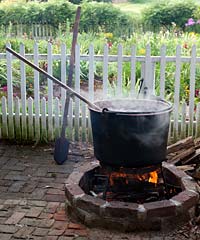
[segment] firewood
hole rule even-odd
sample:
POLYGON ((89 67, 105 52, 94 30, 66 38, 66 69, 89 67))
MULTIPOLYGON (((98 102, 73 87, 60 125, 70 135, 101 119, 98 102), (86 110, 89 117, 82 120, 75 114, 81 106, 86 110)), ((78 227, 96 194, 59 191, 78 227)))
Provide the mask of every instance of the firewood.
POLYGON ((195 146, 196 149, 200 148, 200 138, 197 138, 194 140, 195 146))
POLYGON ((168 156, 167 161, 168 162, 172 164, 176 164, 175 165, 183 162, 182 161, 184 162, 185 159, 185 162, 187 158, 188 160, 188 158, 193 156, 195 153, 196 152, 194 146, 190 148, 185 150, 184 148, 182 151, 181 151, 177 153, 178 154, 170 158, 168 156))
POLYGON ((181 140, 177 142, 176 143, 171 145, 167 147, 167 154, 175 153, 181 151, 185 149, 188 149, 192 147, 195 147, 194 140, 192 137, 188 137, 188 138, 181 140))
POLYGON ((177 166, 177 169, 179 169, 183 171, 187 171, 194 170, 194 169, 196 165, 197 164, 189 164, 191 165, 187 165, 177 166))
POLYGON ((192 172, 192 177, 194 177, 196 179, 200 180, 200 167, 198 167, 198 169, 197 167, 193 173, 192 172))
POLYGON ((182 165, 189 164, 195 164, 196 162, 196 164, 200 163, 200 149, 196 149, 195 154, 192 156, 186 159, 181 161, 182 165))

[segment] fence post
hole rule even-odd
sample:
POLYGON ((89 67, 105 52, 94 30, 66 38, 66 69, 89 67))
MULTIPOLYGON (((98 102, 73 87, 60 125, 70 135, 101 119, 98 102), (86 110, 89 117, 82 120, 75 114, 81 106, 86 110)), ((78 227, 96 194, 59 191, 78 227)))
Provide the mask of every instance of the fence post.
POLYGON ((1 100, 2 102, 2 137, 6 139, 8 138, 8 130, 7 115, 7 103, 6 98, 4 95, 1 100))
MULTIPOLYGON (((15 108, 15 114, 14 118, 15 122, 14 120, 15 124, 15 131, 16 139, 18 140, 22 140, 20 139, 25 140, 22 138, 26 136, 22 135, 21 127, 20 116, 20 101, 18 97, 17 96, 14 100, 15 105, 14 110, 15 108)), ((23 114, 22 117, 23 119, 23 114)))
MULTIPOLYGON (((22 137, 25 141, 27 138, 27 134, 26 111, 26 72, 25 63, 21 61, 20 62, 20 66, 21 84, 21 105, 22 111, 21 109, 22 115, 22 137)), ((23 56, 25 56, 25 48, 23 44, 20 44, 20 54, 23 56)))
POLYGON ((181 65, 181 46, 179 45, 177 45, 176 50, 176 58, 175 65, 176 63, 175 78, 175 82, 174 99, 174 109, 173 113, 174 117, 174 140, 176 141, 178 138, 178 126, 179 108, 179 104, 180 96, 179 98, 180 92, 180 83, 181 65))
MULTIPOLYGON (((63 44, 61 46, 61 80, 65 85, 66 83, 66 46, 67 45, 63 44)), ((61 111, 63 116, 65 103, 66 95, 66 90, 62 88, 61 89, 61 111)))
MULTIPOLYGON (((14 134, 14 129, 13 112, 13 91, 12 74, 12 55, 7 50, 6 54, 7 66, 7 90, 8 108, 8 127, 9 139, 14 139, 15 135, 14 134)), ((8 43, 7 46, 10 47, 12 46, 8 43)))
POLYGON ((48 138, 47 137, 47 131, 46 116, 46 99, 43 97, 41 101, 41 140, 47 142, 48 138))
POLYGON ((31 141, 32 140, 34 135, 33 122, 33 100, 30 96, 28 99, 28 139, 31 141))
POLYGON ((117 97, 122 97, 122 91, 123 79, 122 75, 123 61, 123 48, 121 44, 119 44, 118 47, 118 53, 117 68, 118 69, 117 72, 117 87, 116 91, 117 97))
POLYGON ((144 80, 144 84, 143 84, 147 89, 147 93, 148 95, 153 93, 153 87, 152 70, 151 53, 151 49, 150 44, 147 44, 146 47, 145 64, 144 80))
MULTIPOLYGON (((53 140, 53 84, 52 80, 48 79, 48 140, 53 140)), ((47 69, 48 73, 52 75, 52 66, 53 62, 52 55, 52 47, 51 43, 48 43, 47 56, 47 69)))
POLYGON ((108 46, 106 43, 104 46, 103 62, 103 98, 106 98, 108 93, 108 46))
POLYGON ((166 62, 166 46, 164 45, 163 44, 161 48, 161 52, 160 56, 161 54, 160 67, 160 96, 163 100, 165 96, 165 78, 166 62))
POLYGON ((136 93, 135 95, 135 91, 136 75, 136 46, 132 46, 131 51, 131 96, 134 97, 135 97, 136 93))
POLYGON ((191 56, 190 71, 190 85, 189 102, 189 120, 188 135, 193 135, 193 130, 194 112, 194 107, 195 89, 195 84, 196 66, 196 45, 193 45, 192 48, 191 56))
MULTIPOLYGON (((40 137, 40 87, 39 80, 40 82, 39 76, 39 72, 35 70, 34 71, 34 96, 35 114, 35 119, 34 123, 35 133, 35 137, 36 141, 39 141, 40 137)), ((38 46, 36 42, 34 44, 34 51, 33 55, 34 59, 34 64, 38 66, 39 65, 38 46)))

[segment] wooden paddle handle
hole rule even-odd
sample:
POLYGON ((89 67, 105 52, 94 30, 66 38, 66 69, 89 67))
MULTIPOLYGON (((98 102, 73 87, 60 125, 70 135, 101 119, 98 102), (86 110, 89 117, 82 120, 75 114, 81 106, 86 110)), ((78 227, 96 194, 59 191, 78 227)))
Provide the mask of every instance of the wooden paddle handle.
MULTIPOLYGON (((73 73, 74 69, 75 57, 75 48, 77 41, 78 34, 78 30, 80 19, 81 8, 82 7, 78 6, 76 13, 75 21, 73 29, 73 35, 72 39, 71 54, 70 59, 69 70, 68 77, 67 86, 72 87, 73 73)), ((66 96, 66 97, 64 109, 63 120, 61 132, 61 137, 65 137, 65 135, 67 124, 67 117, 69 109, 69 107, 70 97, 68 93, 66 96)))
POLYGON ((101 108, 100 108, 91 102, 80 94, 75 91, 71 88, 69 87, 65 84, 60 81, 56 78, 34 64, 28 60, 20 54, 16 52, 12 49, 8 47, 6 47, 6 50, 11 53, 19 59, 26 63, 26 64, 30 66, 47 77, 51 80, 59 85, 70 92, 70 94, 75 96, 79 98, 81 100, 87 104, 92 108, 97 109, 95 110, 101 111, 101 108))

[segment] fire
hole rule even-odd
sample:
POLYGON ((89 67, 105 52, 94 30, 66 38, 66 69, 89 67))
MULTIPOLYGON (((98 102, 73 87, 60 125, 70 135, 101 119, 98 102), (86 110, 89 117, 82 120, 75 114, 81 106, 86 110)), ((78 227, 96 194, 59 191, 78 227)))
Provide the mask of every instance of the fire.
POLYGON ((157 184, 158 180, 158 175, 157 171, 149 172, 151 173, 139 174, 134 174, 126 173, 122 171, 118 172, 112 172, 109 176, 110 185, 113 186, 115 184, 115 180, 121 178, 119 179, 124 179, 124 183, 127 184, 129 184, 129 181, 135 179, 133 180, 146 181, 152 183, 157 184))
POLYGON ((148 181, 152 183, 157 184, 158 180, 158 175, 156 171, 151 172, 149 174, 150 176, 148 181))

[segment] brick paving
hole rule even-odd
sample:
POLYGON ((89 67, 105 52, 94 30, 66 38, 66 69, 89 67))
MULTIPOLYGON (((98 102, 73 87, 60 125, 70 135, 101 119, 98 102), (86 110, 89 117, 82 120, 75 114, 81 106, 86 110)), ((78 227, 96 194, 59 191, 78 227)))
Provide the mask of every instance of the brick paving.
POLYGON ((164 239, 200 239, 199 236, 188 238, 187 231, 169 233, 156 232, 140 233, 122 233, 100 229, 89 229, 81 224, 69 218, 65 211, 65 201, 64 184, 65 180, 72 171, 77 162, 83 161, 88 152, 88 145, 72 144, 72 150, 67 161, 62 165, 57 165, 53 159, 53 149, 51 145, 34 147, 30 145, 29 146, 9 145, 5 143, 1 143, 0 148, 0 240, 26 239, 43 240, 103 240, 101 239, 109 240, 113 239, 118 240, 122 239, 126 240, 141 240, 150 239, 154 240, 164 239))

